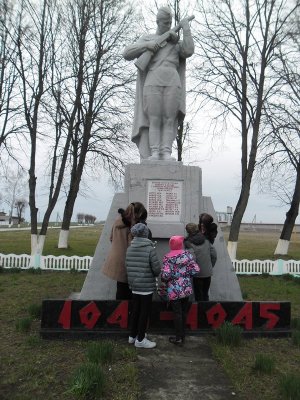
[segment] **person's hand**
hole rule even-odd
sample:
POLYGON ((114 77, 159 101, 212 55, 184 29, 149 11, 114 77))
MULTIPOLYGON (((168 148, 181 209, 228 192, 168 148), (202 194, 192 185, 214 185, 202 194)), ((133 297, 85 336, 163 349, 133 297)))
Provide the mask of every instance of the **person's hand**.
POLYGON ((160 46, 159 45, 157 42, 153 41, 149 41, 147 44, 147 49, 154 53, 158 50, 160 46))
POLYGON ((175 32, 172 30, 169 31, 170 36, 169 39, 171 42, 175 42, 176 43, 178 39, 178 37, 176 33, 177 32, 175 32))
POLYGON ((181 27, 184 29, 190 29, 189 21, 188 18, 185 18, 181 20, 180 23, 181 27))

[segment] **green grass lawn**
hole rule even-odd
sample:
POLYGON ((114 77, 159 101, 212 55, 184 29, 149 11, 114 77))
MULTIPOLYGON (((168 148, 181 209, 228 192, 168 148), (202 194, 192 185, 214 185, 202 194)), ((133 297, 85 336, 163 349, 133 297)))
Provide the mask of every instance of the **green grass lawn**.
MULTIPOLYGON (((209 340, 213 350, 213 353, 223 367, 230 378, 235 388, 236 392, 244 400, 283 400, 279 385, 280 379, 286 374, 292 374, 297 376, 300 385, 300 345, 296 346, 293 342, 291 337, 277 338, 259 338, 243 340, 242 345, 238 347, 225 347, 218 344, 215 338, 211 337, 209 340), (254 370, 255 359, 257 354, 262 354, 274 360, 275 370, 270 374, 259 373, 254 370)), ((283 277, 261 276, 239 276, 239 281, 243 294, 246 295, 248 301, 270 300, 277 301, 291 301, 292 309, 292 319, 297 320, 300 324, 300 282, 283 277)))
MULTIPOLYGON (((300 234, 292 234, 288 255, 286 256, 274 256, 274 252, 276 248, 280 233, 276 232, 250 231, 240 231, 237 253, 237 260, 245 259, 252 260, 257 259, 261 260, 266 259, 274 260, 280 258, 288 260, 288 259, 292 259, 296 260, 300 259, 300 234)), ((224 233, 225 242, 227 242, 229 233, 227 229, 224 233)))
MULTIPOLYGON (((251 260, 256 259, 275 259, 279 258, 288 259, 300 259, 300 235, 293 234, 289 249, 289 255, 283 257, 274 256, 274 252, 279 236, 279 232, 256 232, 249 231, 240 233, 237 255, 237 259, 247 259, 251 260)), ((71 255, 86 256, 93 256, 97 244, 102 231, 103 225, 100 225, 71 228, 70 232, 68 249, 57 249, 60 229, 56 228, 48 228, 43 255, 53 255, 57 256, 62 255, 73 256, 71 255)), ((9 254, 30 254, 30 231, 23 231, 17 230, 5 232, 0 230, 0 253, 9 254)), ((227 242, 228 236, 228 231, 224 229, 224 237, 227 242)))
MULTIPOLYGON (((18 273, 4 272, 0 273, 0 301, 1 305, 0 322, 0 400, 71 400, 75 399, 74 395, 68 392, 74 371, 86 361, 86 357, 88 341, 66 341, 42 340, 39 336, 40 323, 38 319, 32 321, 29 332, 21 332, 16 329, 16 324, 23 322, 30 317, 29 309, 34 306, 40 306, 43 299, 48 298, 67 298, 72 291, 80 292, 86 273, 52 272, 43 271, 39 274, 33 274, 26 270, 18 273)), ((136 400, 138 389, 135 367, 136 351, 132 348, 128 348, 126 337, 115 342, 117 356, 113 362, 113 367, 105 366, 105 374, 107 385, 103 400, 136 400)))
POLYGON ((291 279, 287 276, 271 276, 264 275, 260 276, 238 276, 243 298, 247 301, 269 301, 276 299, 276 301, 290 301, 292 305, 292 318, 300 318, 300 278, 291 279), (298 282, 298 285, 295 283, 298 282))
MULTIPOLYGON (((72 228, 70 229, 69 244, 69 249, 57 249, 60 229, 56 228, 49 228, 47 234, 43 254, 46 255, 52 255, 57 256, 62 255, 73 256, 71 255, 84 256, 93 256, 97 244, 104 225, 98 225, 72 228)), ((30 254, 31 236, 29 230, 22 230, 2 231, 0 230, 0 253, 9 254, 30 254)))

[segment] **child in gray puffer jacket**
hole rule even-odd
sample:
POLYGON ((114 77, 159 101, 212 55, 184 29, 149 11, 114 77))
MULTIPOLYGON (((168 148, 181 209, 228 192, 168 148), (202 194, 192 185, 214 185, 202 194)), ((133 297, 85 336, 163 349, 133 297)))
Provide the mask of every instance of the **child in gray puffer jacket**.
POLYGON ((201 267, 200 272, 193 277, 193 285, 194 291, 195 301, 209 301, 209 291, 211 282, 211 278, 213 274, 213 268, 217 260, 217 254, 215 248, 207 238, 199 231, 199 227, 193 223, 188 223, 186 226, 187 237, 185 238, 184 243, 185 248, 191 252, 194 256, 196 261, 201 267))
POLYGON ((137 223, 131 228, 131 232, 133 239, 127 250, 126 257, 126 266, 129 286, 132 291, 132 304, 131 327, 129 339, 129 343, 135 344, 135 347, 144 348, 152 348, 156 346, 156 343, 149 340, 145 337, 146 330, 151 311, 153 293, 156 288, 156 282, 155 277, 160 274, 161 268, 153 242, 147 238, 149 231, 146 225, 142 223, 137 223))

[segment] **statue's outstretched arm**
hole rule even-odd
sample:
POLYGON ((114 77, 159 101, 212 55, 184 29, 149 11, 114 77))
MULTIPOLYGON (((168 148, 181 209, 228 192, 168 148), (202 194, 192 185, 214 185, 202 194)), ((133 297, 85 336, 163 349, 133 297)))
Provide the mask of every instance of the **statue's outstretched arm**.
POLYGON ((155 40, 147 40, 143 38, 141 38, 135 43, 126 47, 124 50, 123 55, 124 58, 129 61, 133 60, 138 57, 146 51, 149 50, 155 52, 157 47, 155 40))

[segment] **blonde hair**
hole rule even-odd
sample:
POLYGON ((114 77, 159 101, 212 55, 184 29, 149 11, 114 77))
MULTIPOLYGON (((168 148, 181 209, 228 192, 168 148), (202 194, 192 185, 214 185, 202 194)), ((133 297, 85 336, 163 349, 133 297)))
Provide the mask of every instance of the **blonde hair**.
POLYGON ((197 224, 193 223, 188 223, 185 228, 188 234, 194 234, 198 232, 199 232, 199 230, 197 224))

